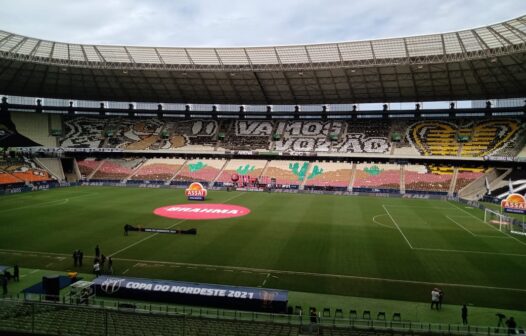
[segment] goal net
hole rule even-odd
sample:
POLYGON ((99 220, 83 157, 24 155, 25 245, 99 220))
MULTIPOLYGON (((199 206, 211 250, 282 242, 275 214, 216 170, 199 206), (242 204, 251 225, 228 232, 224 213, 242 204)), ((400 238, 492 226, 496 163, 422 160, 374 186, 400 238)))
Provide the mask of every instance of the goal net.
POLYGON ((511 232, 512 230, 513 223, 513 219, 496 211, 489 209, 486 208, 484 214, 484 221, 487 223, 494 225, 501 231, 511 232))

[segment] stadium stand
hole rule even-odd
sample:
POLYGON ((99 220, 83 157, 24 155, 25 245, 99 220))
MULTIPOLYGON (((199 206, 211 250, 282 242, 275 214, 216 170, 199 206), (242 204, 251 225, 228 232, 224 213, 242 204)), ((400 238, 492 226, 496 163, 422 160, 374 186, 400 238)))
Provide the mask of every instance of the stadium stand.
POLYGON ((264 169, 268 162, 264 160, 255 160, 231 159, 227 164, 215 182, 222 183, 228 183, 232 181, 231 179, 232 175, 236 174, 240 176, 250 176, 250 178, 259 178, 262 174, 264 169))
POLYGON ((121 180, 125 179, 133 174, 134 170, 145 160, 143 159, 106 159, 99 167, 96 171, 91 178, 101 180, 121 180))
POLYGON ((261 121, 257 120, 253 121, 245 120, 238 120, 234 121, 226 121, 222 123, 220 130, 218 133, 219 137, 218 147, 231 150, 265 150, 269 148, 269 139, 273 133, 274 125, 274 121, 261 121))
POLYGON ((18 112, 14 112, 10 114, 12 120, 16 125, 17 131, 21 134, 31 139, 37 143, 45 147, 57 147, 57 137, 50 135, 50 126, 60 121, 60 116, 56 115, 41 114, 18 112))
POLYGON ((459 191, 474 181, 478 179, 483 176, 484 176, 485 169, 482 167, 472 168, 468 168, 462 167, 464 168, 458 168, 458 173, 455 188, 455 192, 459 191))
POLYGON ((352 176, 352 167, 350 163, 330 162, 317 162, 312 162, 307 173, 307 179, 305 183, 305 187, 335 187, 347 189, 352 176))
POLYGON ((457 156, 478 157, 486 155, 509 156, 516 156, 525 144, 524 135, 526 126, 517 119, 495 119, 446 121, 428 120, 359 120, 346 122, 336 121, 288 121, 248 120, 224 121, 218 122, 214 120, 168 121, 156 119, 139 119, 121 118, 112 120, 89 117, 65 117, 65 135, 61 142, 62 147, 97 148, 119 148, 131 150, 158 150, 200 152, 214 152, 228 150, 271 150, 302 153, 311 152, 342 154, 349 153, 365 153, 389 155, 457 156))
POLYGON ((309 162, 305 161, 288 161, 274 160, 269 162, 269 164, 264 174, 270 178, 276 178, 276 186, 298 186, 302 184, 307 175, 309 168, 309 162))
POLYGON ((39 164, 40 166, 44 168, 53 176, 54 176, 60 180, 64 180, 65 178, 64 173, 60 159, 54 158, 34 158, 35 162, 39 164))
POLYGON ((81 174, 81 178, 85 179, 90 177, 97 169, 102 163, 103 162, 94 158, 85 158, 87 159, 77 161, 78 167, 81 174))
POLYGON ((423 192, 436 192, 445 193, 449 191, 453 175, 453 167, 438 167, 422 165, 416 165, 412 164, 404 166, 404 172, 405 188, 406 192, 416 191, 423 192))
POLYGON ((401 174, 401 170, 400 165, 392 164, 367 164, 359 163, 357 165, 356 174, 353 186, 353 190, 362 189, 372 189, 391 190, 396 191, 400 190, 401 174))
POLYGON ((131 176, 130 180, 138 180, 161 181, 169 181, 180 169, 184 165, 185 161, 184 159, 166 159, 149 159, 131 176))
MULTIPOLYGON (((20 157, 20 158, 5 160, 0 161, 0 170, 7 174, 11 175, 19 181, 22 181, 26 183, 40 182, 49 181, 53 179, 51 175, 46 170, 39 167, 32 159, 25 157, 20 157)), ((2 179, 6 181, 12 180, 8 175, 4 175, 2 179)))
POLYGON ((154 150, 160 148, 160 137, 159 135, 165 123, 157 119, 132 119, 120 118, 110 120, 105 128, 105 141, 102 147, 115 148, 120 148, 130 150, 154 150))
POLYGON ((172 184, 180 184, 177 182, 187 182, 191 181, 212 183, 219 174, 225 165, 226 161, 219 159, 215 160, 211 159, 194 159, 192 160, 188 160, 174 178, 172 184))
POLYGON ((0 184, 11 184, 22 183, 25 182, 8 173, 2 170, 0 170, 0 184))
POLYGON ((64 137, 60 142, 61 147, 84 148, 99 148, 103 139, 103 133, 105 126, 106 120, 104 119, 84 117, 70 117, 72 118, 65 117, 64 123, 65 127, 65 133, 64 137))

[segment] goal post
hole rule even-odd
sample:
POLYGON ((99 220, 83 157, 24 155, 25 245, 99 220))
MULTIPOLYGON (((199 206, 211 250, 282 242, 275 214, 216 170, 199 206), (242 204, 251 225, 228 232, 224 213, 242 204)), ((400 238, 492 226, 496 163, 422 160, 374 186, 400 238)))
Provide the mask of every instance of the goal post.
POLYGON ((496 211, 486 208, 485 207, 484 216, 484 222, 493 225, 498 228, 499 231, 503 231, 510 232, 512 231, 513 219, 496 211))

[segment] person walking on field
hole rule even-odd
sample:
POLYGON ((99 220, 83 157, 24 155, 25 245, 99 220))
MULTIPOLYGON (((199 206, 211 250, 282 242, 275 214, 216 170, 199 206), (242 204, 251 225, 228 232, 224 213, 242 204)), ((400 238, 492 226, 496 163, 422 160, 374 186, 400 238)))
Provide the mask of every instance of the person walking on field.
POLYGON ((98 258, 100 257, 100 249, 98 243, 95 248, 95 257, 98 258))
POLYGON ((466 305, 465 303, 461 309, 461 313, 462 321, 463 325, 468 325, 468 310, 466 305))
POLYGON ((79 249, 78 256, 78 263, 81 268, 83 265, 83 256, 84 256, 82 251, 80 250, 79 249))
POLYGON ((14 268, 13 277, 14 281, 18 282, 20 281, 19 272, 19 268, 18 264, 15 264, 13 268, 14 268))

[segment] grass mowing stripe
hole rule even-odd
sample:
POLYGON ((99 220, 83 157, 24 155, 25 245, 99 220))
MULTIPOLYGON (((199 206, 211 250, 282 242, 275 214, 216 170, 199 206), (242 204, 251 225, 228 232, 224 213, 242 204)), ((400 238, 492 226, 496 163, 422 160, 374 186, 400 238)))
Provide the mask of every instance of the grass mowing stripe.
MULTIPOLYGON (((258 274, 275 274, 294 275, 332 278, 366 280, 382 282, 436 286, 445 286, 465 288, 487 289, 508 291, 521 292, 526 293, 526 289, 491 286, 483 285, 440 282, 434 282, 414 280, 394 279, 390 278, 370 277, 353 275, 322 273, 269 269, 247 267, 214 265, 153 260, 149 260, 126 258, 112 258, 117 261, 135 262, 133 267, 137 267, 140 263, 147 264, 172 265, 185 267, 193 269, 206 268, 204 269, 213 268, 227 272, 239 272, 245 273, 250 272, 258 274)), ((8 252, 15 253, 21 253, 26 252, 40 254, 44 255, 49 253, 42 252, 26 251, 18 251, 14 250, 8 252)), ((416 250, 435 252, 435 249, 413 248, 416 250)), ((442 250, 441 252, 471 252, 467 251, 442 250)), ((493 254, 489 252, 481 252, 479 253, 493 254)), ((95 256, 84 256, 90 258, 95 256)), ((53 253, 53 255, 58 255, 58 253, 53 253)), ((66 256, 65 253, 60 255, 66 256)), ((525 254, 520 256, 526 257, 525 254)))
MULTIPOLYGON (((160 234, 158 233, 154 233, 144 238, 125 247, 121 249, 110 254, 109 256, 112 257, 133 247, 139 244, 156 236, 160 234)), ((176 222, 176 223, 165 228, 166 229, 170 229, 186 221, 187 220, 183 220, 176 222)))
POLYGON ((94 195, 99 194, 97 193, 89 193, 81 195, 68 197, 64 199, 60 199, 49 201, 34 204, 30 204, 25 206, 18 207, 6 209, 4 210, 0 210, 0 213, 4 213, 6 212, 13 211, 30 208, 35 208, 46 207, 63 205, 69 202, 70 199, 72 199, 94 195), (59 204, 54 204, 58 202, 64 202, 59 204))
MULTIPOLYGON (((463 253, 480 254, 498 256, 521 257, 526 257, 526 254, 509 253, 497 252, 478 251, 464 250, 447 249, 427 248, 416 247, 412 249, 415 250, 425 251, 436 252, 440 252, 459 253, 463 253)), ((490 237, 493 238, 495 237, 490 237)), ((502 237, 505 238, 507 237, 502 237)))
POLYGON ((385 205, 382 204, 382 206, 386 212, 388 216, 389 216, 393 223, 401 234, 411 249, 413 249, 413 247, 408 239, 402 231, 399 226, 391 215, 387 209, 385 205))
MULTIPOLYGON (((155 233, 138 241, 129 245, 129 246, 123 248, 109 255, 110 256, 112 257, 133 247, 141 243, 158 235, 159 235, 159 233, 155 233)), ((188 221, 186 220, 182 220, 165 228, 166 229, 170 229, 182 223, 188 221)), ((232 200, 243 195, 244 195, 244 193, 240 193, 240 194, 235 195, 224 201, 225 202, 231 201, 232 200)))

